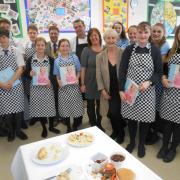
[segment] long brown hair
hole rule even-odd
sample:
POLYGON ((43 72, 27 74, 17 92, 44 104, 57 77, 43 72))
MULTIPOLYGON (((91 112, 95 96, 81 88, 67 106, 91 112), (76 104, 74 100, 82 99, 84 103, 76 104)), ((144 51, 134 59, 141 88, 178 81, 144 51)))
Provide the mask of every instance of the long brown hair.
POLYGON ((174 41, 171 49, 169 53, 168 54, 166 61, 168 61, 176 52, 180 45, 180 39, 179 41, 178 35, 180 32, 180 24, 178 27, 177 25, 175 32, 174 41))
POLYGON ((161 23, 155 23, 157 24, 153 25, 152 29, 153 31, 153 27, 158 26, 162 29, 164 34, 161 40, 157 43, 158 42, 155 43, 151 37, 152 42, 156 45, 154 46, 157 46, 159 48, 163 47, 162 46, 166 41, 166 36, 165 38, 166 31, 164 25, 161 23))
POLYGON ((112 27, 112 29, 114 29, 116 24, 118 24, 122 27, 122 31, 119 38, 122 39, 127 39, 127 38, 124 26, 123 25, 121 22, 118 21, 114 23, 112 27))
POLYGON ((98 29, 96 28, 91 28, 88 32, 87 39, 88 42, 88 46, 92 47, 90 46, 92 46, 92 42, 91 42, 90 37, 94 31, 95 32, 98 34, 99 38, 99 44, 102 45, 102 40, 101 35, 98 29))

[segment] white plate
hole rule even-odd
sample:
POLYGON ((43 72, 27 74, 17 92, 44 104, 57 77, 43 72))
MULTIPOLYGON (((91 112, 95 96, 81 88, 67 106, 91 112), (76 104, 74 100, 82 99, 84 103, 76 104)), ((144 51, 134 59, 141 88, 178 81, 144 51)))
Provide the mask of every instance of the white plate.
POLYGON ((91 145, 94 141, 94 137, 91 133, 87 132, 74 132, 76 133, 72 133, 68 136, 67 141, 68 144, 75 147, 85 147, 91 145))
POLYGON ((69 153, 69 151, 67 147, 63 146, 58 143, 54 143, 56 142, 52 143, 47 143, 43 145, 40 146, 33 151, 31 155, 31 158, 33 162, 41 165, 49 165, 57 163, 62 161, 65 160, 69 153), (42 160, 38 159, 38 156, 37 156, 40 149, 42 148, 45 147, 48 153, 48 154, 47 158, 42 160))

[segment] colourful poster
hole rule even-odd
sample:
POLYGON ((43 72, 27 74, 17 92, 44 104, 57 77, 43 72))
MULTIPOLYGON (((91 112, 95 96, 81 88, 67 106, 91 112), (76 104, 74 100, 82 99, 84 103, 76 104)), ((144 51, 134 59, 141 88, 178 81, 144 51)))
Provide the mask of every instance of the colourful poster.
POLYGON ((85 23, 87 30, 89 30, 90 26, 90 0, 65 0, 67 1, 61 0, 32 0, 25 0, 26 12, 27 22, 28 24, 33 23, 37 24, 38 28, 39 28, 40 32, 48 32, 48 27, 53 24, 57 25, 61 32, 74 32, 73 25, 72 25, 74 20, 81 18, 85 23))
POLYGON ((0 0, 0 17, 8 19, 11 23, 11 31, 13 36, 17 38, 22 38, 23 36, 22 26, 21 17, 20 9, 19 0, 0 0))
POLYGON ((148 9, 148 16, 149 22, 153 25, 157 23, 161 23, 164 24, 166 31, 166 35, 169 36, 174 36, 175 29, 178 24, 179 26, 180 20, 180 11, 179 7, 180 5, 180 1, 178 0, 149 0, 148 9))
POLYGON ((103 10, 104 8, 103 15, 103 31, 104 31, 108 28, 113 27, 111 26, 115 23, 114 22, 118 21, 122 22, 124 26, 126 29, 127 31, 128 25, 128 4, 126 0, 103 0, 103 10))

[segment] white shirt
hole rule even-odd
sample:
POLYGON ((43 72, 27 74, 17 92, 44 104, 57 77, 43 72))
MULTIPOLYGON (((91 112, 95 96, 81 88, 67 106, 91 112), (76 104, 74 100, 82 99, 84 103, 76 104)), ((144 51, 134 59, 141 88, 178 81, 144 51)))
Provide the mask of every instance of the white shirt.
MULTIPOLYGON (((70 40, 71 47, 71 51, 74 53, 76 53, 76 37, 78 36, 76 36, 70 40)), ((84 37, 86 38, 78 38, 78 44, 83 44, 87 43, 87 36, 84 37)))

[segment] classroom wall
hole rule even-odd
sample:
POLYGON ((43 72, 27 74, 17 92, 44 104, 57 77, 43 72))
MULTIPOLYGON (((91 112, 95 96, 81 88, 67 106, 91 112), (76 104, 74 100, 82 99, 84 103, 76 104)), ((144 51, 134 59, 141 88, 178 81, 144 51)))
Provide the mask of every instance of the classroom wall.
MULTIPOLYGON (((137 24, 142 21, 147 21, 147 6, 148 0, 137 0, 138 2, 137 7, 136 7, 132 9, 129 3, 128 12, 128 24, 129 26, 134 24, 138 25, 137 24)), ((102 1, 100 0, 91 0, 91 27, 95 27, 99 29, 101 33, 103 33, 102 26, 103 17, 102 14, 103 9, 102 8, 102 1)), ((23 25, 23 29, 24 39, 28 38, 27 37, 27 30, 26 17, 24 5, 24 0, 22 0, 21 2, 20 0, 21 12, 23 25)), ((60 38, 66 38, 70 39, 76 34, 72 33, 60 33, 60 38)), ((39 35, 42 36, 49 40, 49 38, 48 33, 44 33, 39 35)), ((172 39, 170 40, 168 40, 171 45, 172 43, 172 39)))

